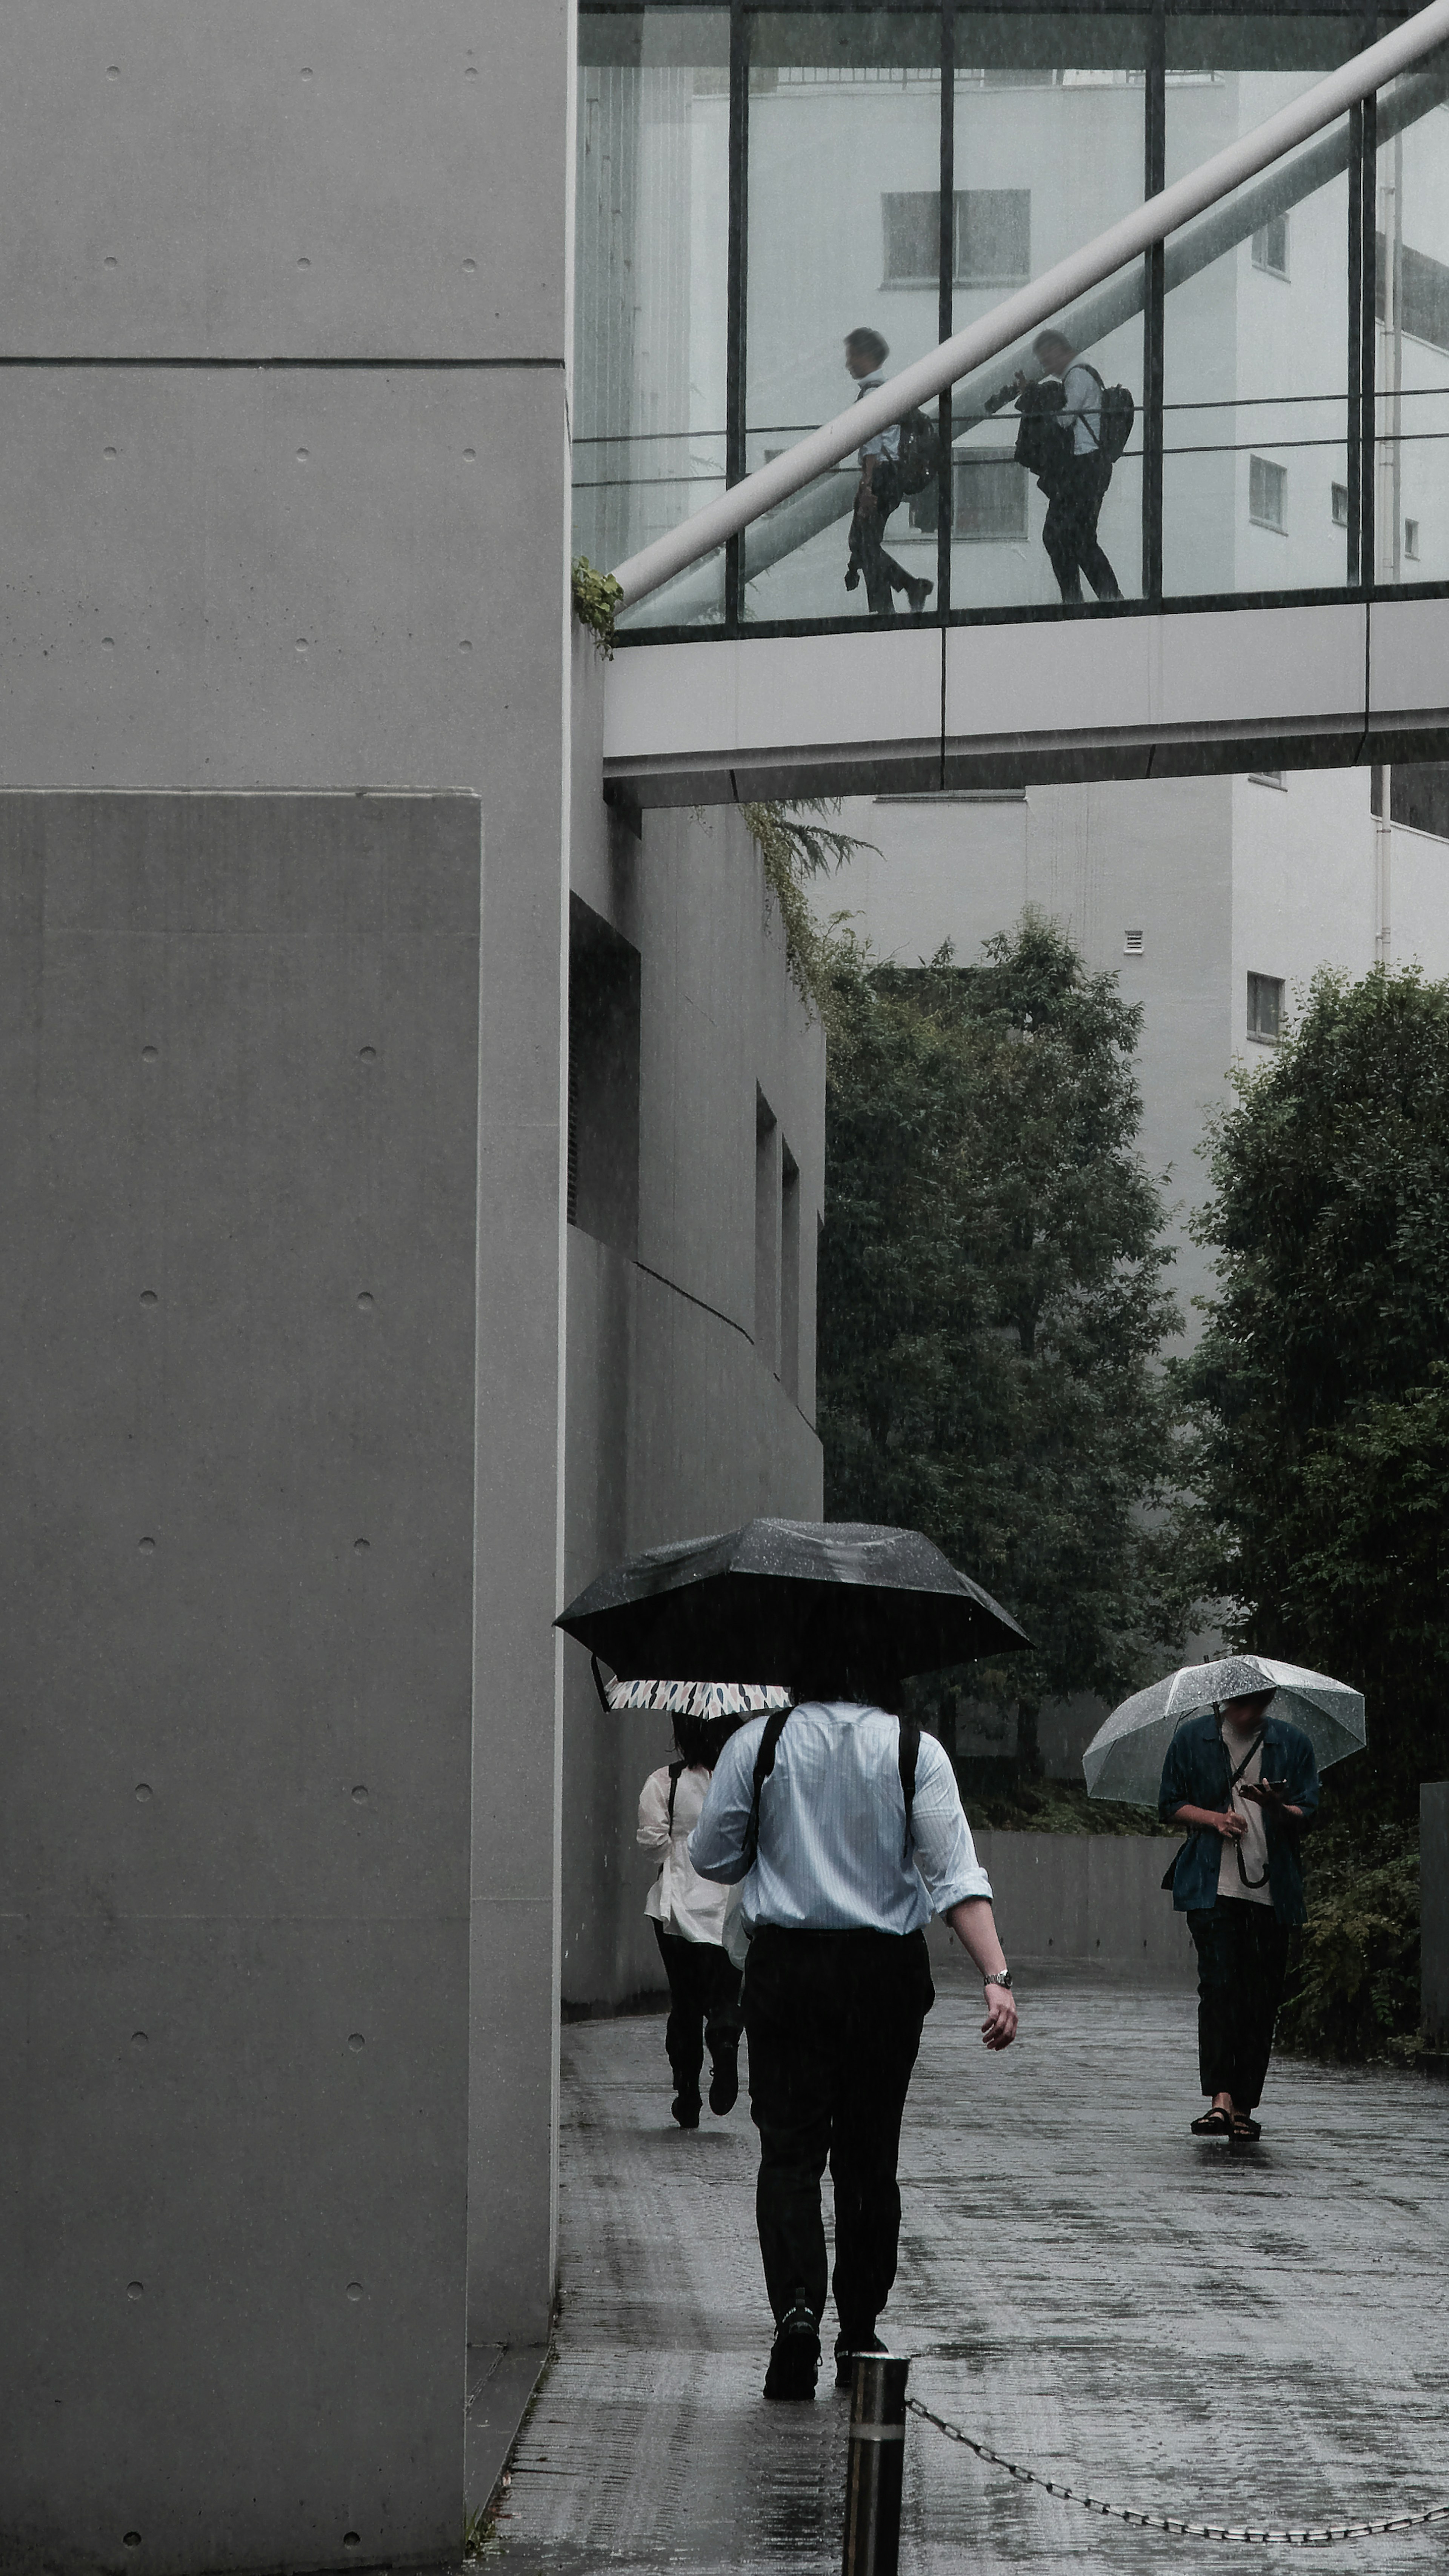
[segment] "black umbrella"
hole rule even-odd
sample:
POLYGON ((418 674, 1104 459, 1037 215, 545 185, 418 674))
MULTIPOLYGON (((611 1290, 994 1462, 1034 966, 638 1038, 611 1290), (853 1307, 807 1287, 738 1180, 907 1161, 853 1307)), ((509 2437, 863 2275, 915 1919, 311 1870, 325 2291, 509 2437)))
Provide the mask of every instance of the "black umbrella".
POLYGON ((836 1626, 858 1642, 866 1603, 871 1654, 898 1676, 1026 1648, 1030 1642, 1008 1614, 917 1531, 865 1524, 802 1522, 760 1517, 730 1532, 650 1550, 603 1574, 561 1613, 556 1623, 625 1679, 689 1680, 703 1672, 745 1673, 760 1681, 790 1682, 806 1632, 817 1650, 836 1626))

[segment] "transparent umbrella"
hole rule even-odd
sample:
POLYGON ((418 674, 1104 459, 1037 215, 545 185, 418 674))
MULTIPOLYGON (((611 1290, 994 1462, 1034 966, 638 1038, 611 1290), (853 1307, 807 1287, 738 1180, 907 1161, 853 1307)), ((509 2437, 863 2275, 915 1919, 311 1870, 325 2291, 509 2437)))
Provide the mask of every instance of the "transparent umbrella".
POLYGON ((1310 1738, 1320 1770, 1362 1748, 1366 1740, 1364 1699, 1358 1691, 1321 1673, 1263 1656, 1236 1656, 1183 1668, 1127 1698, 1103 1724, 1083 1754, 1083 1769, 1089 1796, 1107 1801, 1156 1805, 1165 1752, 1180 1723, 1230 1699, 1274 1687, 1273 1714, 1300 1728, 1310 1738))

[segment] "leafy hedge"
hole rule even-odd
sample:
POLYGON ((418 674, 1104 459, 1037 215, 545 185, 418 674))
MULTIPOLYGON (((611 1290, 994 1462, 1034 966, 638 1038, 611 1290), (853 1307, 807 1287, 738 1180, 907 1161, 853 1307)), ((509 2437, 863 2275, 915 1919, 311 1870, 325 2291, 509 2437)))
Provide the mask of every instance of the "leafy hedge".
POLYGON ((1386 2057, 1409 2063, 1423 2053, 1420 2023, 1420 1896, 1418 1851, 1402 1825, 1356 1826, 1352 1841, 1342 1826, 1310 1845, 1305 1860, 1309 1920, 1299 1938, 1277 2035, 1280 2048, 1348 2064, 1386 2057))

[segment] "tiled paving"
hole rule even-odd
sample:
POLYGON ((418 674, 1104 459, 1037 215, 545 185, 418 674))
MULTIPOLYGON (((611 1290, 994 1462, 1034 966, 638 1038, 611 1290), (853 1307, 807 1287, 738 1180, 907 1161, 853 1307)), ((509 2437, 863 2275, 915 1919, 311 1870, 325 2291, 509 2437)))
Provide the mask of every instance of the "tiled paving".
MULTIPOLYGON (((1279 2063, 1269 2079, 1263 2146, 1247 2152, 1197 2144, 1192 1998, 1063 1975, 1027 1978, 1018 2047, 995 2059, 978 2046, 979 1990, 962 1960, 941 1975, 912 2092, 902 2159, 903 2267, 885 2329, 895 2349, 914 2354, 913 2390, 1015 2459, 1119 2501, 1211 2521, 1305 2524, 1449 2500, 1449 2089, 1413 2075, 1279 2063)), ((636 2018, 566 2030, 560 2346, 516 2456, 498 2576, 582 2576, 585 2570, 838 2570, 846 2405, 825 2382, 814 2406, 766 2406, 759 2397, 768 2332, 752 2225, 754 2136, 745 2107, 689 2136, 671 2126, 660 2020, 636 2018)), ((1280 2548, 1214 2545, 1133 2531, 1019 2485, 912 2421, 901 2576, 958 2576, 994 2568, 1164 2570, 1304 2562, 1280 2548)), ((1315 2552, 1316 2563, 1378 2575, 1449 2565, 1449 2526, 1315 2552)))

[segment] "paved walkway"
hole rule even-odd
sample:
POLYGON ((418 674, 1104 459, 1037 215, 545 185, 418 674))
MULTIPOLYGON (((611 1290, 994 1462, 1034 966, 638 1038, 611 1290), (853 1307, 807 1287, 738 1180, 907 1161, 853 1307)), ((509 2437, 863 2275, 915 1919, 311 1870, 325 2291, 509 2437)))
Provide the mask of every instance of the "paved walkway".
MULTIPOLYGON (((939 1978, 903 2142, 903 2265, 886 2327, 895 2349, 914 2354, 913 2390, 1012 2457, 1121 2502, 1212 2521, 1362 2519, 1448 2499, 1449 2091, 1410 2074, 1341 2072, 1287 2061, 1271 2075, 1262 2147, 1240 2152, 1191 2141, 1186 2122, 1196 2111, 1192 1999, 1053 1976, 1026 1979, 1018 2047, 994 2060, 977 2044, 978 1993, 963 1961, 939 1978)), ((566 2030, 562 2308, 558 2353, 517 2451, 498 2576, 583 2576, 588 2569, 835 2573, 839 2563, 846 2401, 825 2383, 815 2405, 764 2406, 759 2395, 768 2336, 752 2223, 753 2133, 743 2101, 731 2117, 684 2136, 669 2123, 661 2021, 639 2018, 566 2030)), ((1018 2485, 913 2419, 908 2438, 902 2576, 958 2576, 992 2568, 1172 2570, 1304 2562, 1282 2550, 1204 2544, 1136 2532, 1018 2485)), ((1449 2565, 1449 2527, 1319 2551, 1316 2563, 1378 2575, 1449 2565)))

